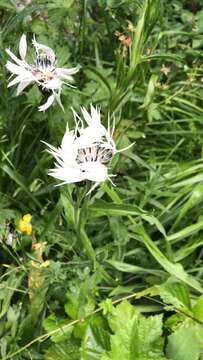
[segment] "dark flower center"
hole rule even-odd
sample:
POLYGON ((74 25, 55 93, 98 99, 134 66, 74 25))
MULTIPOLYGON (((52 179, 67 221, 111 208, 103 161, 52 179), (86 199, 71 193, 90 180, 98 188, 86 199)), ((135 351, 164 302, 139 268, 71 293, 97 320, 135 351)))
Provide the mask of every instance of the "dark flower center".
POLYGON ((46 69, 52 67, 54 65, 53 62, 50 57, 46 54, 40 54, 36 56, 36 66, 37 68, 41 68, 45 70, 46 69))
POLYGON ((94 145, 94 146, 81 149, 78 150, 78 152, 76 160, 78 164, 84 163, 87 162, 95 162, 97 161, 101 163, 107 163, 112 159, 113 153, 112 149, 108 149, 104 147, 101 145, 94 145))

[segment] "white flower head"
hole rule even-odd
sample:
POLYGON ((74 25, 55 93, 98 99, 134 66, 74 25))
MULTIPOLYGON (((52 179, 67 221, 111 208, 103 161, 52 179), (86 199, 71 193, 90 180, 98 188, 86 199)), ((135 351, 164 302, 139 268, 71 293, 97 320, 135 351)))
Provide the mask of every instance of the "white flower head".
POLYGON ((19 44, 19 49, 20 59, 15 56, 9 49, 5 49, 7 53, 15 63, 7 60, 6 67, 15 77, 14 79, 9 82, 8 87, 18 84, 17 89, 17 95, 21 94, 24 89, 30 84, 35 83, 44 90, 50 94, 45 104, 38 107, 39 111, 44 111, 50 107, 53 103, 56 100, 63 110, 63 106, 60 99, 63 84, 73 87, 70 83, 73 79, 72 75, 78 72, 79 68, 78 67, 70 68, 60 68, 56 67, 56 57, 54 51, 49 47, 42 44, 38 43, 34 37, 32 43, 35 49, 36 55, 36 59, 35 64, 29 64, 26 62, 27 46, 26 36, 23 34, 21 37, 19 44))
POLYGON ((101 124, 100 110, 99 110, 91 105, 91 111, 89 114, 86 109, 81 108, 85 123, 73 109, 73 113, 76 124, 75 130, 71 131, 67 130, 64 136, 60 147, 56 148, 49 144, 45 143, 48 147, 48 151, 56 160, 54 169, 49 170, 48 174, 62 181, 59 185, 79 182, 84 180, 88 180, 95 183, 90 190, 89 193, 98 185, 106 180, 111 180, 111 178, 116 175, 108 174, 108 166, 111 160, 116 153, 126 150, 127 148, 119 150, 116 149, 116 145, 112 137, 113 134, 101 124))

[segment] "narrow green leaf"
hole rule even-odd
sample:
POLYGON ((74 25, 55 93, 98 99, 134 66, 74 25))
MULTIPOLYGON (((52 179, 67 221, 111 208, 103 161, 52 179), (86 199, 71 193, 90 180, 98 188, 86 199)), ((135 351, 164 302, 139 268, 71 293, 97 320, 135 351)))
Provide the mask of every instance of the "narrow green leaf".
POLYGON ((146 247, 152 255, 157 261, 166 271, 194 289, 201 293, 203 293, 203 289, 198 282, 198 281, 191 276, 187 274, 181 264, 178 263, 174 264, 168 260, 165 256, 151 239, 142 226, 138 226, 137 231, 146 247))
POLYGON ((197 233, 198 232, 203 228, 203 220, 201 219, 200 221, 195 224, 190 225, 186 227, 182 230, 181 230, 174 234, 167 236, 167 241, 175 243, 183 239, 187 238, 187 237, 197 233))
POLYGON ((118 204, 110 203, 106 202, 102 200, 97 200, 94 204, 89 206, 88 209, 93 216, 102 216, 104 215, 117 216, 140 215, 145 213, 145 211, 144 211, 137 206, 135 205, 118 204))
POLYGON ((165 274, 165 272, 164 271, 151 269, 143 268, 142 267, 129 264, 126 263, 113 260, 108 260, 107 262, 118 270, 124 272, 130 273, 134 273, 151 274, 159 277, 163 277, 165 274))
POLYGON ((15 171, 10 168, 9 166, 5 165, 1 165, 1 169, 6 173, 8 174, 10 178, 18 184, 22 189, 32 200, 39 208, 42 208, 42 206, 38 200, 36 198, 29 190, 26 185, 25 185, 23 180, 16 170, 15 171))

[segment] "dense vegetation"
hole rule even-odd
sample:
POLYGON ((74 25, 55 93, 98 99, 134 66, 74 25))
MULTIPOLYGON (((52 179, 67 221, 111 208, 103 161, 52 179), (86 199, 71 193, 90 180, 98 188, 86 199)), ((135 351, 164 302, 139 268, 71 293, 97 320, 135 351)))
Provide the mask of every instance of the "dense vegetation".
POLYGON ((203 268, 202 264, 203 224, 202 204, 203 200, 203 71, 202 62, 203 0, 56 0, 14 1, 0 0, 1 29, 0 86, 1 95, 0 114, 0 263, 0 355, 3 360, 43 359, 48 360, 135 360, 194 360, 203 359, 203 268), (70 129, 74 128, 71 106, 79 113, 81 105, 89 108, 91 103, 100 106, 103 122, 107 127, 108 117, 116 119, 114 138, 119 148, 135 143, 128 151, 115 155, 110 165, 110 171, 117 175, 114 179, 115 187, 106 180, 88 196, 84 196, 87 187, 83 183, 56 187, 57 181, 47 175, 48 169, 54 165, 41 140, 59 146, 68 122, 70 129), (9 47, 17 55, 20 37, 24 32, 31 44, 34 33, 38 41, 54 49, 61 67, 80 66, 80 70, 74 77, 75 88, 64 87, 61 95, 65 112, 56 103, 45 112, 39 112, 37 108, 46 95, 36 86, 31 86, 17 97, 15 87, 7 88, 10 75, 5 66, 8 56, 4 50, 9 47), (29 231, 22 229, 23 215, 32 215, 29 231))

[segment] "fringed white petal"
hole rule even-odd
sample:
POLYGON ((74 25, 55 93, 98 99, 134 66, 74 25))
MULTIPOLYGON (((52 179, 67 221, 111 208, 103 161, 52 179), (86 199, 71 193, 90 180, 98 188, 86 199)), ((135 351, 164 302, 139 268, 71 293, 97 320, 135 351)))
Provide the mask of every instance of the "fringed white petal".
POLYGON ((64 108, 62 104, 60 96, 60 91, 59 93, 55 93, 55 98, 57 102, 61 108, 63 112, 65 112, 64 108))
POLYGON ((48 174, 53 177, 60 180, 64 181, 64 183, 72 183, 79 182, 85 179, 84 175, 83 174, 80 170, 79 168, 75 167, 63 167, 65 168, 51 169, 48 174))
POLYGON ((95 107, 91 104, 90 110, 90 114, 84 107, 81 107, 81 111, 85 120, 89 126, 100 126, 101 124, 101 117, 100 110, 96 107, 95 107))
POLYGON ((55 60, 55 54, 53 50, 49 47, 39 43, 36 40, 34 35, 34 37, 32 41, 33 46, 34 46, 37 53, 38 55, 40 51, 41 51, 46 54, 46 55, 50 57, 50 58, 53 63, 55 60))
POLYGON ((88 126, 85 130, 86 133, 92 133, 97 137, 101 137, 103 136, 108 137, 108 132, 106 128, 101 124, 101 119, 100 110, 92 105, 91 106, 91 113, 87 113, 89 112, 83 107, 81 107, 81 111, 86 122, 88 126))
POLYGON ((48 109, 53 103, 55 98, 54 94, 53 94, 49 96, 46 103, 38 107, 39 112, 40 111, 44 111, 48 109))
POLYGON ((80 166, 81 172, 82 170, 85 177, 85 179, 96 182, 102 182, 104 181, 108 178, 108 174, 107 167, 103 164, 97 161, 93 162, 94 161, 88 161, 90 162, 85 162, 82 164, 80 166))
POLYGON ((26 55, 27 51, 27 45, 26 36, 24 33, 21 37, 19 44, 19 53, 22 60, 25 60, 26 55))
POLYGON ((116 153, 119 153, 127 150, 132 147, 135 143, 134 141, 133 143, 121 149, 116 150, 116 153))
POLYGON ((88 112, 84 107, 81 107, 81 111, 86 122, 89 126, 92 125, 92 118, 90 114, 88 112))
POLYGON ((28 81, 24 81, 20 82, 17 88, 16 96, 17 94, 17 96, 21 94, 24 89, 31 84, 32 80, 26 80, 28 81))
POLYGON ((78 148, 84 148, 92 146, 93 144, 101 142, 101 135, 91 130, 90 132, 89 129, 86 128, 81 132, 80 137, 79 136, 76 140, 76 143, 78 148))
POLYGON ((70 76, 75 74, 79 71, 79 67, 75 67, 73 68, 57 68, 55 69, 57 76, 58 76, 63 79, 70 80, 68 81, 73 81, 73 77, 72 76, 70 76))
POLYGON ((31 68, 31 66, 25 62, 17 58, 13 53, 12 51, 11 53, 11 50, 7 48, 6 51, 7 53, 16 63, 17 64, 22 67, 31 68))
POLYGON ((87 193, 86 196, 88 196, 91 192, 92 194, 92 192, 96 187, 100 185, 100 182, 97 182, 94 184, 93 185, 87 193))
POLYGON ((60 89, 61 87, 61 82, 59 78, 52 78, 54 79, 47 81, 44 85, 43 84, 44 88, 54 90, 60 89))
POLYGON ((57 148, 43 141, 42 141, 48 148, 48 152, 56 159, 60 166, 74 166, 77 155, 78 150, 74 144, 75 136, 73 131, 69 132, 66 132, 62 140, 61 147, 57 148))
MULTIPOLYGON (((73 77, 69 75, 65 75, 59 74, 57 75, 60 76, 61 79, 66 80, 70 82, 74 81, 73 80, 73 77)), ((67 85, 74 88, 74 86, 69 84, 70 83, 66 83, 66 85, 67 85)))
POLYGON ((20 74, 19 76, 16 76, 10 83, 9 81, 7 88, 8 86, 8 88, 21 82, 24 80, 24 76, 23 78, 20 74))
POLYGON ((75 136, 73 131, 69 132, 66 131, 65 135, 63 137, 61 144, 61 149, 65 152, 63 153, 67 152, 67 153, 71 151, 72 151, 73 147, 74 149, 75 136))
POLYGON ((25 69, 25 68, 18 65, 16 65, 9 61, 7 61, 6 66, 7 70, 8 70, 12 73, 18 75, 20 75, 25 74, 30 72, 25 69))
POLYGON ((100 108, 99 110, 96 106, 95 108, 91 103, 90 110, 91 108, 91 117, 93 122, 98 124, 99 126, 101 123, 101 119, 100 108))
POLYGON ((72 75, 78 72, 80 68, 78 65, 77 67, 69 68, 56 68, 56 71, 60 73, 60 74, 67 75, 72 75))

